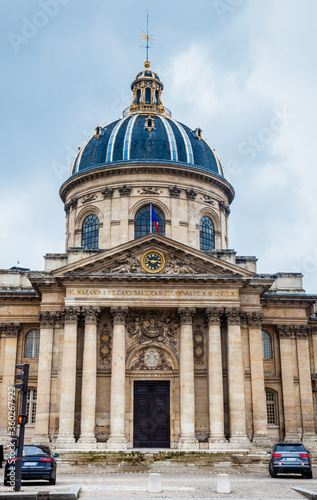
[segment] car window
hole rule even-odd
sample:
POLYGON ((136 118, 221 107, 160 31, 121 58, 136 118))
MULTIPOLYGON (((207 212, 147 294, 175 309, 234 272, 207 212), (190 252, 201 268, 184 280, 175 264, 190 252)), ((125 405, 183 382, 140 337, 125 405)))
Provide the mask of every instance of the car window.
POLYGON ((281 444, 277 444, 275 450, 277 452, 299 452, 306 451, 304 446, 301 444, 289 444, 285 445, 281 444))
POLYGON ((42 448, 34 446, 24 446, 23 451, 25 455, 25 456, 40 455, 46 455, 45 447, 42 448))

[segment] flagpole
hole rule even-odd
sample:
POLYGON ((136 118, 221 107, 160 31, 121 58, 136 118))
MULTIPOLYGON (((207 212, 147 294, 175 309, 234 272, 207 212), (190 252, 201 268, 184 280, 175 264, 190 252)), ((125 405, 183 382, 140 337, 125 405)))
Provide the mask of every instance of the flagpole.
POLYGON ((154 232, 152 230, 152 205, 150 202, 150 233, 154 232))

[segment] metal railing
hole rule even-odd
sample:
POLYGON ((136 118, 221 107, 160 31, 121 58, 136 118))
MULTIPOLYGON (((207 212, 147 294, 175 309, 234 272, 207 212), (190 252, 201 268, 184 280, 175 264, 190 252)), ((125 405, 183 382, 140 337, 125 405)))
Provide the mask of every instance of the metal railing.
POLYGON ((139 105, 135 105, 127 107, 123 112, 123 117, 125 117, 130 114, 141 112, 152 113, 158 113, 163 114, 169 117, 173 116, 172 115, 171 111, 167 108, 163 106, 160 106, 152 104, 137 104, 139 105))

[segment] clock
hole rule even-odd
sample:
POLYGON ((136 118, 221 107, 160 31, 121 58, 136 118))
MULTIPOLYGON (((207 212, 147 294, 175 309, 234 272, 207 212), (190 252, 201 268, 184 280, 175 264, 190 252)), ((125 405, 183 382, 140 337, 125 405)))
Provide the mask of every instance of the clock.
POLYGON ((164 267, 165 263, 165 259, 162 253, 159 252, 155 250, 150 250, 145 253, 142 258, 142 265, 145 270, 150 273, 157 273, 161 271, 164 267))

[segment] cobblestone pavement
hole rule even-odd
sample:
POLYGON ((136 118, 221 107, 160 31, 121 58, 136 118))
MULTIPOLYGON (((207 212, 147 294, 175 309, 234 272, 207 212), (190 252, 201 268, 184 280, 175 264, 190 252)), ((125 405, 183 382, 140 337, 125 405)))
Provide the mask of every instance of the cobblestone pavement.
MULTIPOLYGON (((169 464, 165 462, 161 465, 157 463, 145 471, 140 472, 118 472, 120 468, 101 466, 80 467, 58 466, 57 486, 50 486, 45 482, 38 483, 28 482, 22 483, 22 491, 64 491, 72 484, 82 484, 80 499, 152 499, 156 498, 179 499, 203 498, 216 499, 220 498, 266 500, 281 499, 288 500, 305 498, 291 488, 295 486, 317 491, 317 479, 308 480, 298 476, 285 475, 274 479, 270 478, 266 467, 216 467, 206 467, 191 465, 169 464), (232 493, 228 495, 216 494, 217 472, 229 473, 232 493), (147 492, 148 472, 161 472, 162 493, 153 494, 147 492)), ((3 484, 3 473, 2 471, 0 493, 8 490, 3 484)), ((122 467, 125 471, 128 467, 122 467)), ((317 467, 315 473, 317 478, 317 467)))

